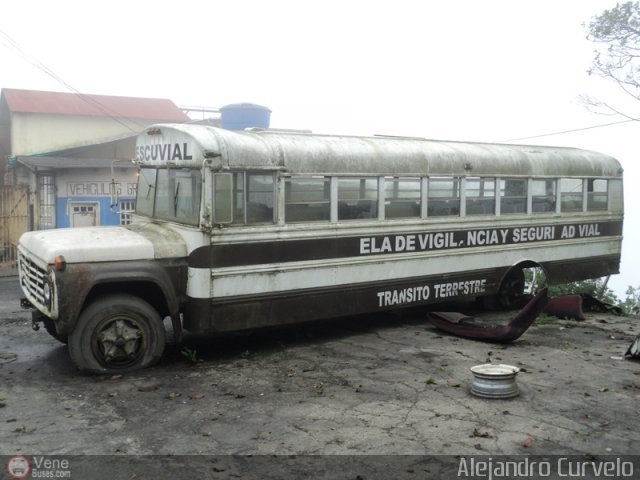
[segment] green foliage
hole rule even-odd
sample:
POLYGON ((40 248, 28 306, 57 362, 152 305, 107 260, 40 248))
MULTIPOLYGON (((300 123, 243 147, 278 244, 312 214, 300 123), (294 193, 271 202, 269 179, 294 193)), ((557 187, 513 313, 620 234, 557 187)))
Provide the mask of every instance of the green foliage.
MULTIPOLYGON (((619 3, 613 8, 593 17, 587 27, 587 38, 598 45, 592 65, 588 72, 614 81, 628 94, 640 101, 640 1, 628 1, 623 3, 619 3)), ((615 113, 621 113, 610 106, 590 99, 586 99, 593 106, 601 107, 605 106, 615 113)))
POLYGON ((628 1, 621 4, 619 3, 613 8, 609 10, 605 10, 602 14, 596 15, 588 25, 589 39, 593 41, 611 44, 611 50, 635 44, 637 46, 637 39, 640 34, 640 1, 628 1))
POLYGON ((618 300, 614 293, 605 284, 602 278, 597 278, 576 282, 551 286, 549 289, 550 296, 555 296, 579 294, 588 294, 605 302, 615 304, 618 300))
POLYGON ((626 293, 626 298, 618 304, 622 308, 626 315, 633 313, 638 313, 636 309, 640 300, 640 287, 636 287, 628 286, 626 293))
MULTIPOLYGON (((637 306, 640 299, 640 287, 636 288, 629 286, 625 292, 626 296, 624 299, 620 299, 607 285, 604 278, 596 278, 570 283, 553 285, 549 286, 549 296, 554 297, 566 295, 587 294, 605 303, 619 308, 625 316, 631 315, 637 306)), ((525 278, 525 291, 529 293, 533 293, 548 284, 544 271, 540 268, 528 268, 523 270, 525 278)), ((545 323, 547 319, 542 319, 539 323, 545 323)))
POLYGON ((558 322, 559 318, 555 316, 544 313, 541 313, 535 320, 535 324, 540 325, 554 324, 554 323, 558 322))

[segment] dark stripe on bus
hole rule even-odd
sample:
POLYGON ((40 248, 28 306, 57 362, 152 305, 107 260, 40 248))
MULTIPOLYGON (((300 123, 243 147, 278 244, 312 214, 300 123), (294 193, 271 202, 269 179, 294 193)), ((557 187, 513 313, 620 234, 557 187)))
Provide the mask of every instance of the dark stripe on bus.
POLYGON ((493 269, 450 275, 399 280, 395 279, 383 282, 354 284, 253 295, 212 299, 188 298, 187 307, 184 318, 184 329, 195 332, 220 332, 249 329, 372 312, 406 307, 473 297, 495 291, 497 282, 505 269, 493 269), (455 296, 450 291, 440 295, 436 293, 439 285, 448 285, 467 281, 467 293, 463 294, 465 283, 455 296), (410 289, 412 293, 410 299, 408 294, 410 289))
MULTIPOLYGON (((319 288, 294 290, 242 296, 218 298, 188 298, 184 320, 185 329, 195 332, 220 332, 258 328, 329 318, 417 306, 466 300, 494 294, 510 267, 499 267, 453 274, 402 279, 344 285, 336 285, 319 288)), ((551 283, 562 283, 584 278, 585 272, 599 277, 619 272, 619 257, 615 255, 601 257, 541 263, 551 283)))
POLYGON ((284 240, 261 242, 210 245, 197 248, 189 255, 188 262, 191 268, 218 268, 316 260, 323 260, 397 253, 410 253, 490 246, 537 243, 547 241, 573 240, 579 238, 598 238, 622 235, 622 221, 562 224, 524 225, 512 227, 463 230, 446 230, 385 235, 381 235, 284 240))

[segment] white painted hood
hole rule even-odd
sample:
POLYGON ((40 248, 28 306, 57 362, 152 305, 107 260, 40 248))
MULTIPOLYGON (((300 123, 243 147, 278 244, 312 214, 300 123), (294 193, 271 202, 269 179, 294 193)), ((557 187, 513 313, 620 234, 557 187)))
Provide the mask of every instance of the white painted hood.
POLYGON ((48 264, 52 264, 56 256, 63 255, 67 263, 135 260, 186 256, 186 246, 178 234, 165 228, 149 224, 132 228, 115 226, 58 229, 28 232, 22 235, 20 239, 20 245, 30 253, 48 264))

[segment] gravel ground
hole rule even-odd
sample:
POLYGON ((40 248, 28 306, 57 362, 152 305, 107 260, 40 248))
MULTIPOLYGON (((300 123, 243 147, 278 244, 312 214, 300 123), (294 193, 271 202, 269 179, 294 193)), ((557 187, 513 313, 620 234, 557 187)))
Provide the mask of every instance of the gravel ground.
MULTIPOLYGON (((624 352, 639 331, 638 318, 591 313, 584 322, 557 320, 532 326, 518 341, 505 345, 466 340, 443 333, 427 322, 424 311, 412 310, 338 320, 227 337, 187 336, 183 347, 170 343, 160 364, 147 370, 123 375, 82 376, 69 360, 67 349, 44 331, 32 332, 28 314, 19 308, 16 278, 0 278, 0 454, 9 455, 195 455, 462 455, 489 454, 629 455, 637 452, 640 439, 640 362, 623 359, 624 352), (487 400, 470 394, 471 366, 488 362, 520 366, 517 379, 521 394, 510 400, 487 400)), ((505 319, 505 315, 483 314, 488 320, 505 319)))

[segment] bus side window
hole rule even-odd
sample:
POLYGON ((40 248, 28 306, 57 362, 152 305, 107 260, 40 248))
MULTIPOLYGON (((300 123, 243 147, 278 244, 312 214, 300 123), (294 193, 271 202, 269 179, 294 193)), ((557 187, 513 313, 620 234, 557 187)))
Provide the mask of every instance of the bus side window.
POLYGON ((465 181, 466 215, 491 215, 495 213, 495 178, 468 177, 465 181))
POLYGON ((460 178, 430 177, 428 183, 428 216, 456 216, 460 214, 460 178))
POLYGON ((556 180, 550 179, 534 179, 532 182, 532 212, 535 213, 555 212, 556 198, 556 180))
POLYGON ((378 178, 338 178, 338 220, 374 219, 378 217, 378 178))
POLYGON ((387 177, 385 180, 385 218, 389 219, 398 218, 415 218, 420 217, 421 197, 421 181, 417 178, 387 177))
POLYGON ((311 177, 307 178, 293 177, 285 179, 285 223, 294 223, 316 221, 330 221, 330 177, 311 177))
POLYGON ((232 211, 232 194, 233 178, 232 174, 226 173, 214 173, 213 177, 214 187, 214 223, 221 224, 226 224, 231 223, 233 218, 232 211))
POLYGON ((270 173, 269 174, 257 173, 246 173, 246 224, 274 223, 274 198, 275 194, 274 185, 274 175, 270 173))
POLYGON ((587 182, 588 189, 587 190, 587 211, 599 211, 608 210, 608 198, 609 194, 608 189, 608 181, 605 179, 589 179, 587 182))
POLYGON ((561 212, 579 212, 583 210, 583 180, 574 178, 560 178, 561 190, 561 212))
POLYGON ((274 212, 274 204, 275 190, 274 175, 271 173, 253 172, 236 172, 228 175, 233 175, 233 218, 232 223, 236 225, 273 223, 275 221, 274 212))
POLYGON ((527 180, 523 179, 502 179, 500 182, 500 212, 502 215, 507 214, 526 213, 527 205, 527 180))

